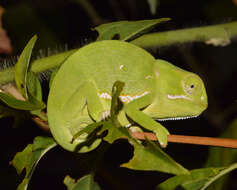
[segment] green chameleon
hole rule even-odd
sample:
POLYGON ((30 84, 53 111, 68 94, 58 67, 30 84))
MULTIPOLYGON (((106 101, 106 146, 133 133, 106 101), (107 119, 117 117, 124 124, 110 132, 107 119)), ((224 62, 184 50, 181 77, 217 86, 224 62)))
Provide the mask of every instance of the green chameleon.
MULTIPOLYGON (((142 127, 155 133, 161 146, 166 148, 167 144, 167 135, 170 133, 160 123, 154 120, 182 119, 199 116, 207 107, 207 97, 204 85, 201 79, 195 74, 181 69, 163 60, 156 60, 153 56, 143 49, 129 43, 115 40, 106 40, 92 43, 80 49, 70 56, 63 64, 53 80, 49 95, 47 110, 50 129, 55 139, 61 146, 70 151, 75 151, 77 145, 84 142, 87 136, 86 134, 81 135, 80 137, 71 142, 74 135, 90 124, 103 120, 109 117, 111 102, 111 92, 113 84, 117 81, 121 81, 125 83, 124 89, 119 97, 123 103, 123 107, 118 116, 118 120, 122 126, 129 126, 135 123, 142 127)), ((97 146, 100 141, 95 141, 93 147, 97 146)))

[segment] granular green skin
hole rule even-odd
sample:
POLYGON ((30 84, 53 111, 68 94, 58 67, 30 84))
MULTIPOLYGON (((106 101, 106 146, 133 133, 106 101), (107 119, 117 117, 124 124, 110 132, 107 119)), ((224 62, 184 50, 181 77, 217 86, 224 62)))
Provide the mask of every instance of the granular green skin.
MULTIPOLYGON (((128 117, 143 127, 154 132, 159 140, 160 144, 165 147, 167 144, 167 139, 168 131, 160 124, 152 119, 182 118, 199 115, 207 106, 207 98, 205 88, 203 82, 197 75, 183 70, 163 60, 155 60, 153 56, 143 49, 129 43, 113 40, 103 41, 92 43, 80 49, 67 59, 61 67, 55 77, 50 90, 48 101, 48 115, 49 125, 52 133, 57 142, 66 149, 71 151, 75 151, 75 147, 86 140, 86 135, 82 136, 72 143, 70 143, 74 135, 88 125, 96 121, 100 121, 109 112, 111 101, 111 92, 113 84, 117 81, 121 81, 126 84, 120 96, 121 101, 125 104, 118 116, 119 121, 124 127, 130 124, 128 117)), ((98 141, 90 147, 80 151, 82 152, 90 151, 100 144, 98 141)))

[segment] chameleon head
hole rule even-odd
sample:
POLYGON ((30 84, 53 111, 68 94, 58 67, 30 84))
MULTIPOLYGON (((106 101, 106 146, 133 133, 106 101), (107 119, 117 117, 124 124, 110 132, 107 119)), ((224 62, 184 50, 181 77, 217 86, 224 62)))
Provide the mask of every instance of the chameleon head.
POLYGON ((207 98, 205 87, 203 82, 199 76, 195 74, 181 69, 165 61, 161 60, 157 60, 157 64, 155 64, 155 69, 157 80, 157 92, 156 96, 158 97, 154 106, 158 109, 156 113, 156 118, 161 120, 170 119, 183 119, 200 115, 207 107, 208 103, 207 98))

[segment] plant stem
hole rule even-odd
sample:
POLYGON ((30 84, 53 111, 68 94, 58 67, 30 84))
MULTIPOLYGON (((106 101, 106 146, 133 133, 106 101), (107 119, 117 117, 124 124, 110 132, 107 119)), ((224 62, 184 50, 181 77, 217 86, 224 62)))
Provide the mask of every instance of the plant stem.
MULTIPOLYGON (((196 42, 204 42, 207 44, 217 45, 221 46, 229 44, 231 39, 237 36, 237 22, 230 22, 230 23, 211 26, 200 27, 189 29, 185 29, 163 32, 159 32, 151 34, 147 34, 140 37, 130 42, 141 47, 146 48, 156 47, 167 46, 179 43, 196 42)), ((53 69, 56 67, 59 67, 66 58, 76 51, 76 49, 68 51, 33 61, 31 68, 33 72, 38 73, 53 69)), ((10 82, 14 80, 14 72, 13 68, 9 68, 4 70, 0 71, 0 85, 10 82)))
MULTIPOLYGON (((205 145, 208 146, 215 146, 231 148, 237 148, 237 139, 219 138, 205 137, 193 136, 175 135, 168 135, 168 142, 178 143, 187 144, 205 145)), ((135 132, 137 133, 131 133, 131 134, 134 138, 143 140, 146 138, 153 141, 157 141, 155 134, 151 133, 139 132, 135 132)))
MULTIPOLYGON (((31 70, 36 73, 39 73, 44 72, 48 70, 54 69, 56 67, 60 66, 66 58, 76 51, 76 49, 73 50, 67 51, 66 51, 62 53, 56 54, 55 55, 39 59, 38 59, 34 61, 33 62, 31 66, 31 70)), ((14 71, 13 67, 11 68, 10 68, 0 71, 0 85, 2 85, 6 83, 11 82, 14 80, 14 71)))
MULTIPOLYGON (((237 150, 237 139, 221 138, 206 137, 194 136, 174 135, 168 135, 168 142, 172 143, 191 144, 202 145, 209 146, 213 146, 231 148, 236 148, 237 150)), ((146 138, 152 141, 157 141, 156 135, 154 133, 142 132, 130 132, 131 136, 136 139, 145 140, 146 138)), ((32 117, 32 120, 41 128, 45 131, 50 132, 50 130, 47 121, 44 121, 42 120, 38 117, 32 117)))
POLYGON ((214 182, 219 178, 228 173, 237 168, 237 163, 235 163, 233 164, 227 168, 222 170, 219 174, 207 181, 205 184, 200 190, 205 190, 208 186, 214 182))
POLYGON ((132 41, 133 44, 140 46, 144 48, 148 48, 166 46, 190 42, 202 42, 216 46, 224 46, 229 44, 231 39, 232 38, 237 36, 237 22, 231 22, 229 23, 210 26, 199 27, 188 29, 184 29, 176 30, 146 34, 132 41))

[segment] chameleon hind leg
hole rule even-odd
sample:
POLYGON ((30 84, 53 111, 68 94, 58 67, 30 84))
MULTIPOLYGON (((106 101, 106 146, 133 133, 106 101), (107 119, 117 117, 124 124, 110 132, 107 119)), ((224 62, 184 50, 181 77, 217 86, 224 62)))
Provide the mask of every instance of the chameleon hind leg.
POLYGON ((125 105, 124 110, 125 108, 125 112, 129 118, 133 119, 132 120, 140 125, 145 128, 154 132, 159 142, 162 147, 166 147, 168 142, 167 137, 167 136, 169 133, 167 129, 165 128, 159 123, 155 121, 150 117, 141 111, 141 109, 146 107, 150 105, 152 102, 152 98, 150 94, 148 94, 140 98, 136 99, 125 105))
POLYGON ((93 118, 94 121, 99 122, 103 116, 104 112, 104 108, 99 96, 98 97, 97 90, 97 89, 93 82, 87 82, 85 86, 86 86, 84 92, 86 98, 86 102, 88 110, 89 115, 93 118))
POLYGON ((98 95, 97 94, 97 90, 95 85, 91 81, 87 81, 77 89, 75 91, 71 97, 69 99, 65 105, 63 109, 64 109, 64 114, 63 116, 68 123, 70 123, 70 127, 69 129, 73 137, 75 135, 83 129, 90 124, 94 122, 99 122, 104 111, 104 108, 98 95))
POLYGON ((96 87, 93 82, 87 81, 77 89, 74 92, 67 102, 64 107, 64 113, 63 117, 68 118, 66 123, 71 123, 67 126, 70 126, 69 130, 72 136, 70 143, 77 145, 74 151, 81 152, 88 152, 98 147, 102 140, 94 136, 90 136, 91 132, 93 132, 97 127, 101 125, 99 121, 104 110, 104 108, 98 95, 97 96, 97 91, 96 87), (88 131, 88 128, 90 132, 83 132, 84 130, 88 131), (71 115, 71 117, 67 116, 71 115))

